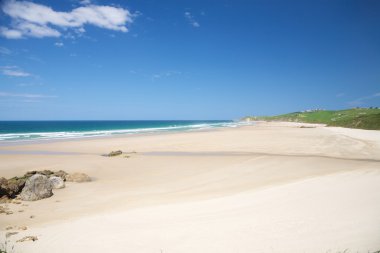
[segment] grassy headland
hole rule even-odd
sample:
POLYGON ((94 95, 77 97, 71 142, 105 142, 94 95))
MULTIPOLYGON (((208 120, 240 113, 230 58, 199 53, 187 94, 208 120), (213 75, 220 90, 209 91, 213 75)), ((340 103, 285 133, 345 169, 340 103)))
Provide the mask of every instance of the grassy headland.
POLYGON ((339 110, 336 111, 332 110, 314 110, 299 112, 294 112, 292 113, 274 116, 251 116, 243 118, 243 120, 250 120, 279 121, 297 122, 310 123, 318 123, 325 124, 329 126, 337 126, 342 127, 363 129, 374 130, 380 130, 380 109, 376 108, 353 108, 355 109, 339 110))

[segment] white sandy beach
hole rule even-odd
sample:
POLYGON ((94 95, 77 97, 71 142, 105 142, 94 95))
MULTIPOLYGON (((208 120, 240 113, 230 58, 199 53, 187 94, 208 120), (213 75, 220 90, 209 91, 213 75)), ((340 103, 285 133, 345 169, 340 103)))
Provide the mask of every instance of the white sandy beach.
POLYGON ((7 204, 14 214, 8 215, 0 214, 0 231, 3 239, 7 226, 27 226, 28 229, 10 237, 10 244, 15 246, 14 252, 42 253, 65 252, 137 252, 141 253, 234 252, 290 252, 294 253, 355 252, 374 252, 380 250, 380 131, 359 130, 318 126, 314 128, 299 128, 305 124, 285 123, 262 123, 252 126, 202 131, 61 141, 31 144, 0 146, 0 176, 5 177, 19 176, 30 170, 63 170, 69 172, 85 172, 94 180, 88 183, 67 183, 65 189, 55 190, 51 198, 33 202, 24 201, 20 204, 7 204), (118 149, 131 153, 129 157, 104 157, 100 155, 118 149), (16 243, 15 241, 27 235, 38 236, 38 241, 16 243))

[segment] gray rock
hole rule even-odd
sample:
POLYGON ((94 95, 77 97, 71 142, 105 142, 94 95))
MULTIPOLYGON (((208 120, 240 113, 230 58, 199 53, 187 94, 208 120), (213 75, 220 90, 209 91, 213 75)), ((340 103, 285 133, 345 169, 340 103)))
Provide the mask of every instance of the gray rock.
POLYGON ((47 176, 42 175, 38 174, 36 174, 27 179, 27 180, 23 189, 20 195, 21 199, 25 201, 33 201, 42 199, 50 197, 53 195, 52 188, 52 186, 47 176))
POLYGON ((49 179, 50 182, 53 189, 60 189, 65 188, 65 184, 62 178, 57 176, 51 176, 49 179))
POLYGON ((87 175, 83 173, 74 173, 66 175, 66 181, 71 182, 76 182, 80 183, 83 182, 87 182, 91 181, 91 178, 87 175))

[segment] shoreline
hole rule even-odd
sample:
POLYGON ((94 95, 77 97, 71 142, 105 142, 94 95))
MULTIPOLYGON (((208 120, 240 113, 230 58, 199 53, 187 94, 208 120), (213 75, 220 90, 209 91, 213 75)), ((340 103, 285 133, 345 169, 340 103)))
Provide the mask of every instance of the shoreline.
POLYGON ((51 143, 76 141, 87 140, 122 138, 145 136, 163 135, 170 134, 176 134, 196 132, 203 132, 216 131, 220 130, 238 128, 254 126, 260 126, 260 124, 266 124, 267 126, 274 127, 278 126, 281 127, 287 126, 290 127, 300 127, 305 126, 305 128, 309 128, 324 127, 330 129, 343 129, 364 131, 373 132, 380 132, 380 130, 373 130, 352 128, 332 126, 327 126, 326 124, 314 123, 299 122, 285 121, 268 121, 258 120, 256 121, 241 121, 237 122, 236 121, 237 125, 231 126, 221 126, 215 127, 194 129, 161 131, 160 130, 156 131, 148 132, 124 133, 108 135, 92 136, 70 137, 66 138, 46 139, 36 139, 4 141, 5 140, 0 141, 0 150, 3 147, 21 146, 38 144, 51 143))
MULTIPOLYGON (((4 146, 17 146, 31 144, 35 144, 50 143, 64 141, 77 141, 91 139, 115 138, 121 138, 137 136, 146 136, 162 134, 178 133, 198 131, 210 131, 227 128, 234 128, 253 124, 255 123, 245 124, 239 125, 239 123, 245 123, 243 122, 236 122, 236 125, 232 126, 220 126, 204 128, 200 128, 180 130, 153 130, 150 132, 141 132, 125 133, 109 134, 111 135, 85 136, 75 137, 44 139, 36 139, 14 140, 5 141, 0 139, 0 148, 4 146)), ((119 131, 124 131, 123 129, 119 131)))

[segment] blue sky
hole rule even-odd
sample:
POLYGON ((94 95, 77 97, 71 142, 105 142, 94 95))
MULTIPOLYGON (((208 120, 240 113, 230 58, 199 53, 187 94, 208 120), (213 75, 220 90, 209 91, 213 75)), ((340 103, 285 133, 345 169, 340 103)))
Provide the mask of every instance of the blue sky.
POLYGON ((65 119, 236 119, 246 115, 270 115, 315 108, 340 109, 358 106, 380 106, 380 1, 375 0, 275 1, 269 0, 251 1, 144 1, 91 1, 87 0, 33 1, 2 1, 0 17, 0 120, 65 119))

